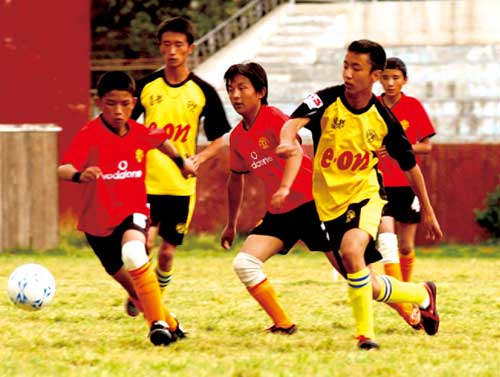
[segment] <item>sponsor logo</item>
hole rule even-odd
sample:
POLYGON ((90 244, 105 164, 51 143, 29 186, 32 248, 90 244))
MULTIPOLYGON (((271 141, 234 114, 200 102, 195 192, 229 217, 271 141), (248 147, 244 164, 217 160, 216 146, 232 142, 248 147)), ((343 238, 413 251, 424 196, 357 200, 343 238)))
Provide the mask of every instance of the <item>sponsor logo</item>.
POLYGON ((376 138, 376 134, 374 130, 372 129, 368 129, 366 133, 366 137, 368 141, 368 142, 372 143, 376 138))
POLYGON ((410 124, 408 120, 403 120, 399 123, 401 123, 403 130, 405 130, 405 131, 409 128, 410 124))
POLYGON ((269 164, 272 163, 273 159, 271 156, 265 157, 261 159, 260 159, 255 151, 253 151, 249 154, 253 161, 254 160, 251 164, 251 168, 255 170, 256 169, 260 168, 269 164))
POLYGON ((120 180, 134 178, 140 178, 144 175, 142 170, 131 171, 127 170, 128 166, 128 162, 124 160, 121 160, 118 164, 118 170, 113 173, 106 173, 102 175, 102 179, 105 180, 120 180))
POLYGON ((316 94, 310 94, 304 101, 304 102, 311 110, 319 108, 323 106, 323 103, 320 97, 316 94))
POLYGON ((187 108, 189 112, 195 112, 198 106, 194 101, 190 100, 187 103, 187 108))

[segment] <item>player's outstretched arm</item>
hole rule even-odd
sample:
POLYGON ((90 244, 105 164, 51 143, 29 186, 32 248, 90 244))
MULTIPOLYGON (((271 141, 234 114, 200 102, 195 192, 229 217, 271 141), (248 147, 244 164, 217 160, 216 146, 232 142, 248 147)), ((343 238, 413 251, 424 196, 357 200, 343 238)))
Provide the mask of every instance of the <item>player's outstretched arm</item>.
POLYGON ((222 232, 221 237, 221 246, 226 250, 230 249, 234 240, 236 233, 236 226, 238 217, 243 194, 244 182, 244 174, 236 174, 231 172, 227 183, 228 205, 228 214, 227 223, 222 232))
POLYGON ((300 151, 300 147, 297 149, 295 142, 297 138, 298 131, 308 123, 310 119, 308 118, 294 118, 286 121, 281 130, 280 135, 280 143, 276 149, 277 155, 283 158, 287 158, 300 151))
POLYGON ((196 176, 199 164, 191 158, 184 159, 178 152, 174 145, 168 140, 165 140, 165 142, 157 148, 166 155, 171 158, 181 171, 184 177, 196 176))
POLYGON ((443 234, 432 207, 430 201, 426 188, 424 178, 418 165, 416 165, 411 169, 404 172, 413 190, 417 196, 420 202, 422 218, 422 224, 424 228, 426 237, 434 241, 438 241, 442 238, 443 234))
POLYGON ((210 159, 216 156, 222 148, 226 145, 225 137, 224 135, 214 140, 210 143, 199 153, 198 153, 191 157, 199 164, 201 164, 210 159))
POLYGON ((72 164, 63 164, 58 167, 58 175, 60 179, 80 183, 84 183, 93 181, 98 179, 102 175, 102 171, 98 166, 88 167, 81 172, 76 169, 72 164))

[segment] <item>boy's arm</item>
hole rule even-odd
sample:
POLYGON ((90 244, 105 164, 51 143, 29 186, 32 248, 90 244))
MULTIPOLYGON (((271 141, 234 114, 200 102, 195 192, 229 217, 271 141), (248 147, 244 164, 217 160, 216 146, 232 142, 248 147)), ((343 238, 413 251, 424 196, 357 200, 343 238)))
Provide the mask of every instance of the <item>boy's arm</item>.
POLYGON ((224 135, 209 143, 203 150, 192 157, 192 158, 196 163, 201 164, 210 159, 216 156, 219 151, 226 145, 225 138, 224 135))
POLYGON ((278 190, 272 195, 271 202, 272 206, 278 209, 281 208, 284 202, 290 193, 290 189, 300 169, 302 163, 303 155, 303 151, 300 145, 296 139, 292 142, 298 152, 293 154, 287 158, 283 172, 282 178, 278 190))
POLYGON ((157 148, 164 154, 171 158, 181 171, 185 178, 192 176, 196 176, 199 164, 191 158, 184 159, 178 152, 174 145, 167 139, 157 148))
POLYGON ((297 139, 297 135, 299 130, 309 123, 310 119, 306 117, 301 118, 295 118, 287 120, 283 126, 280 133, 280 143, 276 149, 277 155, 283 158, 287 158, 298 152, 300 149, 300 145, 297 149, 297 144, 294 143, 297 139))
POLYGON ((221 235, 221 246, 226 250, 231 247, 236 233, 236 226, 243 195, 244 181, 244 175, 231 172, 227 182, 228 206, 228 214, 227 223, 221 235))
POLYGON ((436 241, 440 240, 443 235, 436 217, 432 208, 425 184, 424 178, 418 165, 416 165, 412 168, 404 172, 411 187, 417 196, 420 202, 422 217, 422 224, 425 230, 426 238, 436 241))
POLYGON ((102 172, 100 168, 96 166, 90 167, 85 168, 82 172, 78 171, 73 165, 68 163, 69 164, 63 164, 58 167, 58 177, 63 180, 72 181, 78 183, 83 183, 92 181, 97 180, 101 176, 102 172))

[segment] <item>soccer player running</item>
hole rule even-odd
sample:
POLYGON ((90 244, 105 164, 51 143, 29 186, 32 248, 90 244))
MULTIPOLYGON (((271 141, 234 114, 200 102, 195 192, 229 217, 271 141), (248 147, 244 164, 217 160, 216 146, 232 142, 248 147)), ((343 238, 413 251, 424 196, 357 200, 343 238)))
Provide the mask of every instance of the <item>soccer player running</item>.
MULTIPOLYGON (((317 214, 312 195, 312 161, 303 151, 297 140, 293 140, 298 152, 285 160, 275 154, 281 128, 288 117, 278 109, 267 104, 268 82, 265 70, 258 63, 233 64, 225 73, 224 77, 229 98, 236 112, 242 116, 241 122, 234 128, 229 137, 230 153, 230 174, 227 185, 228 197, 228 219, 221 235, 221 245, 226 249, 231 248, 236 232, 236 228, 243 191, 245 174, 254 174, 261 179, 265 186, 266 204, 267 212, 258 226, 252 230, 233 261, 233 269, 248 291, 272 319, 273 324, 267 331, 274 333, 291 334, 295 332, 297 327, 291 320, 279 302, 274 289, 262 269, 263 263, 278 253, 285 254, 292 248, 297 241, 302 240, 311 250, 328 251, 329 246, 325 231, 317 214), (285 165, 289 168, 288 173, 284 174, 285 165)), ((335 266, 336 262, 331 252, 327 254, 335 266)))
POLYGON ((412 148, 398 120, 372 93, 373 84, 379 79, 385 65, 386 55, 382 46, 375 42, 367 40, 358 40, 349 44, 343 63, 343 85, 329 87, 309 96, 293 113, 282 129, 280 144, 276 150, 279 155, 288 157, 298 152, 295 142, 299 128, 306 127, 312 131, 315 153, 313 167, 313 192, 320 219, 324 222, 331 241, 331 248, 339 260, 340 268, 347 272, 348 292, 355 321, 355 335, 361 349, 379 348, 374 332, 372 298, 385 302, 408 302, 417 304, 421 311, 422 326, 429 335, 433 335, 438 331, 439 321, 436 305, 437 290, 433 281, 422 284, 403 282, 389 276, 378 276, 370 272, 365 262, 366 255, 380 255, 374 246, 384 204, 382 179, 377 169, 378 159, 376 151, 384 144, 389 155, 396 159, 421 203, 423 223, 427 237, 438 241, 443 235, 432 208, 421 172, 416 162, 412 148))
POLYGON ((82 208, 79 216, 78 229, 84 232, 89 244, 105 269, 128 293, 132 301, 143 311, 150 328, 149 338, 154 345, 166 345, 185 335, 178 322, 162 304, 161 295, 158 283, 149 261, 145 246, 149 211, 147 207, 144 179, 145 171, 146 153, 156 147, 175 162, 185 176, 196 174, 197 162, 182 158, 168 140, 164 130, 147 129, 141 124, 129 119, 136 100, 134 96, 135 84, 132 78, 124 72, 108 72, 101 77, 97 85, 98 98, 96 102, 101 111, 100 115, 85 125, 78 133, 67 150, 58 169, 60 179, 80 183, 82 187, 82 208))
MULTIPOLYGON (((138 81, 137 93, 138 101, 131 118, 137 119, 144 112, 144 122, 148 127, 164 128, 170 140, 182 157, 190 156, 198 165, 215 156, 224 145, 223 136, 230 128, 221 101, 213 87, 190 71, 188 64, 188 58, 194 50, 194 27, 187 19, 176 17, 164 21, 158 28, 157 35, 160 53, 165 64, 164 68, 138 81), (196 154, 197 140, 202 120, 206 137, 211 143, 200 153, 196 154)), ((181 244, 189 226, 195 204, 196 177, 184 178, 174 162, 154 149, 148 156, 146 174, 146 185, 151 214, 152 223, 148 233, 147 244, 149 252, 154 247, 156 236, 160 235, 162 240, 158 253, 158 261, 156 272, 162 291, 171 282, 173 271, 173 260, 176 247, 181 244)))
MULTIPOLYGON (((384 269, 387 274, 403 281, 410 281, 415 257, 415 238, 417 226, 421 219, 420 212, 420 204, 405 175, 395 160, 388 155, 386 148, 382 146, 377 152, 379 159, 378 169, 383 173, 383 181, 388 202, 384 208, 377 241, 377 247, 383 257, 384 269)), ((418 156, 429 154, 432 148, 430 138, 435 135, 435 130, 429 117, 418 99, 405 95, 402 91, 403 87, 408 81, 406 64, 398 57, 392 57, 387 60, 385 68, 381 75, 380 79, 384 92, 379 98, 384 105, 389 108, 400 122, 410 143, 418 161, 418 156)), ((417 323, 412 306, 408 304, 396 304, 394 306, 407 321, 413 325, 417 323)))

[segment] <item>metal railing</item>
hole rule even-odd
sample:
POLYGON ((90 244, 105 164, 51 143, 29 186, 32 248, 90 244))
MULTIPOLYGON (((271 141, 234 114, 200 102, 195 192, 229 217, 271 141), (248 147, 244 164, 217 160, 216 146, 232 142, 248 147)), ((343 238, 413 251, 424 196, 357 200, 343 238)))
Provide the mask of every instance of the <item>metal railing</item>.
MULTIPOLYGON (((254 0, 247 4, 231 17, 220 24, 214 29, 195 41, 196 48, 190 58, 190 64, 192 68, 196 67, 208 58, 221 49, 256 23, 263 17, 281 4, 292 2, 294 0, 254 0)), ((130 72, 135 71, 144 71, 153 70, 161 67, 163 64, 162 58, 156 58, 122 59, 96 59, 91 62, 91 72, 103 72, 113 70, 121 70, 130 72)))

